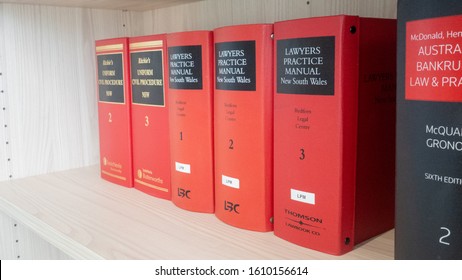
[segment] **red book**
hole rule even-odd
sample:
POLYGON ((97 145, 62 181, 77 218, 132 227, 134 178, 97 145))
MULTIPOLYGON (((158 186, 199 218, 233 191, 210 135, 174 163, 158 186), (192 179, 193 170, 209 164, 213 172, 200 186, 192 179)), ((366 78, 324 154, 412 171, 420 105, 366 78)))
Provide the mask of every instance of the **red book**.
POLYGON ((149 36, 135 37, 129 39, 130 47, 131 83, 132 95, 132 119, 133 141, 133 155, 134 187, 148 194, 161 198, 171 199, 170 176, 170 162, 169 139, 167 89, 165 82, 168 76, 166 64, 166 34, 149 36))
POLYGON ((275 56, 274 157, 274 207, 275 235, 299 245, 331 254, 340 255, 353 249, 354 245, 393 227, 394 221, 395 88, 396 20, 359 18, 355 16, 332 16, 287 21, 275 23, 275 56))
POLYGON ((169 108, 172 187, 172 200, 174 204, 181 208, 192 211, 210 213, 214 213, 213 139, 213 33, 209 31, 193 31, 168 34, 167 39, 169 67, 169 108))
POLYGON ((128 56, 128 38, 116 38, 118 39, 99 40, 95 42, 96 48, 97 70, 98 113, 99 125, 101 178, 126 187, 133 187, 132 164, 131 129, 130 114, 130 100, 131 96, 129 83, 130 79, 128 56))
POLYGON ((214 96, 215 120, 215 206, 216 216, 224 222, 237 227, 257 231, 272 231, 272 204, 272 111, 273 101, 272 92, 273 88, 272 79, 273 64, 272 59, 273 43, 272 38, 273 24, 255 24, 225 27, 214 30, 215 52, 215 92, 214 96))

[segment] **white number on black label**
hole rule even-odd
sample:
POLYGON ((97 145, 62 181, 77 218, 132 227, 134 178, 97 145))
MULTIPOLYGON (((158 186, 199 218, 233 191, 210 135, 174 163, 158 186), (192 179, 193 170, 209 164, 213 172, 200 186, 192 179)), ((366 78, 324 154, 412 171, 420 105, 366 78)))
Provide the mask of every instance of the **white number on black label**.
POLYGON ((441 227, 439 228, 447 233, 441 237, 440 236, 439 243, 446 245, 450 245, 450 243, 445 241, 442 241, 446 238, 450 236, 451 232, 448 228, 444 227, 441 227))

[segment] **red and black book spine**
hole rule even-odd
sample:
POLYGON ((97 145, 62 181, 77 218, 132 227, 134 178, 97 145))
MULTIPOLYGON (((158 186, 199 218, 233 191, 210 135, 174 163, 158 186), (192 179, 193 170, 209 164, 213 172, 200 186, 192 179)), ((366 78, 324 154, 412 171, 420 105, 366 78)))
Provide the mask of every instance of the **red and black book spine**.
POLYGON ((272 86, 272 76, 273 64, 272 59, 273 43, 272 38, 273 24, 256 24, 224 27, 214 30, 215 57, 215 91, 214 95, 215 125, 215 213, 218 218, 228 224, 241 228, 257 231, 272 231, 272 128, 273 124, 272 111, 273 107, 272 86))
POLYGON ((275 23, 275 54, 274 137, 274 234, 301 246, 336 255, 340 255, 353 249, 354 245, 370 237, 393 227, 394 165, 394 131, 395 41, 393 36, 396 25, 395 20, 364 19, 354 16, 331 16, 293 20, 275 23), (386 37, 378 35, 378 30, 385 33, 386 37), (376 181, 375 176, 385 181, 376 181))
POLYGON ((179 207, 191 211, 209 213, 214 213, 214 182, 213 133, 213 33, 209 31, 193 31, 187 32, 172 33, 167 35, 169 80, 169 108, 170 134, 172 202, 179 207))
POLYGON ((168 78, 166 63, 166 34, 130 38, 129 42, 131 71, 132 109, 133 155, 134 187, 150 195, 166 199, 171 199, 170 164, 168 110, 168 89, 165 83, 168 78))
POLYGON ((462 97, 462 2, 445 0, 403 0, 398 2, 398 29, 397 138, 397 151, 395 255, 395 259, 462 259, 462 97))
POLYGON ((133 187, 132 162, 131 126, 130 103, 130 78, 128 54, 128 38, 117 38, 115 39, 99 40, 95 42, 96 48, 97 72, 98 111, 99 127, 101 177, 113 183, 127 187, 133 187))

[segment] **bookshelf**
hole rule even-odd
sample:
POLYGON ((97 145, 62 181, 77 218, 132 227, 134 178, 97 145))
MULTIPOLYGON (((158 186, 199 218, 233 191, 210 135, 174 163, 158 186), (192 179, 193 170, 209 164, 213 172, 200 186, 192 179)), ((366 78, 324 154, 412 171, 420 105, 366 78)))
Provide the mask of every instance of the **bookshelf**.
MULTIPOLYGON (((98 193, 110 186, 93 174, 99 157, 95 73, 94 41, 99 39, 214 28, 227 25, 278 21, 297 18, 338 14, 353 14, 362 16, 396 18, 396 0, 369 1, 365 0, 340 1, 336 0, 287 1, 283 0, 211 0, 145 1, 107 0, 97 1, 9 0, 0 2, 0 187, 0 227, 2 234, 0 241, 0 258, 76 258, 156 258, 156 255, 135 254, 136 247, 120 253, 118 247, 108 246, 101 251, 91 246, 105 247, 105 238, 96 238, 103 230, 94 228, 94 235, 88 235, 88 231, 96 225, 87 220, 85 225, 69 227, 67 223, 72 219, 72 213, 52 207, 53 203, 62 200, 72 194, 84 202, 88 193, 99 197, 98 193), (46 213, 56 211, 63 214, 42 220, 44 214, 28 207, 42 203, 51 207, 46 213), (52 187, 55 176, 69 176, 66 189, 60 190, 59 186, 52 187), (51 190, 58 190, 51 201, 46 199, 51 190), (81 248, 67 251, 66 246, 81 248), (84 187, 94 186, 91 192, 84 187), (87 182, 90 186, 82 186, 82 182, 87 182)), ((261 235, 240 230, 230 229, 206 215, 201 222, 214 224, 215 229, 189 229, 193 232, 214 236, 214 230, 223 231, 227 240, 238 247, 237 252, 229 255, 220 252, 219 248, 228 246, 216 236, 216 248, 203 255, 212 258, 280 258, 332 258, 325 254, 311 256, 307 250, 277 239, 270 233, 261 235), (238 243, 251 244, 245 237, 257 244, 268 241, 282 251, 289 251, 286 255, 268 254, 268 247, 256 245, 239 247, 238 243), (243 237, 231 239, 227 234, 243 237)), ((392 258, 392 231, 384 235, 362 246, 344 258, 392 258), (362 254, 363 249, 371 254, 362 254), (375 249, 383 245, 383 249, 375 249)), ((162 213, 180 213, 169 203, 130 192, 131 202, 125 202, 125 213, 144 211, 142 215, 150 215, 153 211, 152 205, 164 207, 162 213)), ((128 247, 130 242, 124 238, 136 229, 127 228, 125 233, 112 237, 128 247)), ((109 203, 113 208, 102 207, 97 211, 107 211, 122 215, 114 203, 109 203)), ((123 228, 107 225, 105 234, 110 235, 123 228)), ((124 189, 117 190, 107 196, 120 200, 124 189)), ((171 255, 170 258, 196 258, 190 251, 191 255, 171 255)), ((194 214, 181 212, 187 221, 196 219, 194 214)), ((178 235, 178 241, 184 239, 186 235, 178 235)), ((84 212, 77 205, 75 211, 84 212)), ((167 218, 159 215, 160 221, 167 218)), ((175 223, 183 224, 179 218, 175 223)), ((162 227, 154 231, 163 232, 162 227)))
MULTIPOLYGON (((353 251, 340 257, 336 257, 297 246, 274 236, 272 232, 264 233, 239 229, 222 223, 212 214, 194 213, 177 208, 172 202, 145 195, 134 189, 124 188, 105 181, 99 178, 99 166, 94 165, 87 167, 58 172, 0 183, 0 211, 20 222, 49 244, 50 248, 69 258, 102 259, 393 259, 393 230, 362 244, 353 251)), ((20 258, 27 258, 35 252, 22 251, 20 258)))

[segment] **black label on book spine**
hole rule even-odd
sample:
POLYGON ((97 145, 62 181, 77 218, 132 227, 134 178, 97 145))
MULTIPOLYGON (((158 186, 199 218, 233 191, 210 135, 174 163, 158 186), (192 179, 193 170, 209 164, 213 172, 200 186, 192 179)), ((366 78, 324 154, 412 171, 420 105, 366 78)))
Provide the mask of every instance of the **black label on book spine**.
POLYGON ((255 41, 238 41, 234 42, 215 43, 215 55, 216 89, 226 90, 247 91, 256 91, 256 60, 255 41))
POLYGON ((335 51, 335 36, 327 37, 300 38, 281 40, 277 40, 277 93, 317 95, 334 95, 335 51))
POLYGON ((199 45, 195 46, 186 46, 170 47, 168 48, 169 56, 169 88, 176 89, 188 89, 193 90, 198 89, 202 89, 202 47, 199 45))
POLYGON ((123 56, 122 53, 117 53, 115 54, 105 54, 97 55, 98 71, 98 85, 99 101, 103 102, 116 103, 125 103, 124 90, 123 56))
POLYGON ((152 50, 154 51, 132 52, 131 55, 131 71, 132 93, 132 99, 134 104, 138 104, 156 106, 165 106, 164 89, 163 64, 163 55, 162 50, 152 50))

